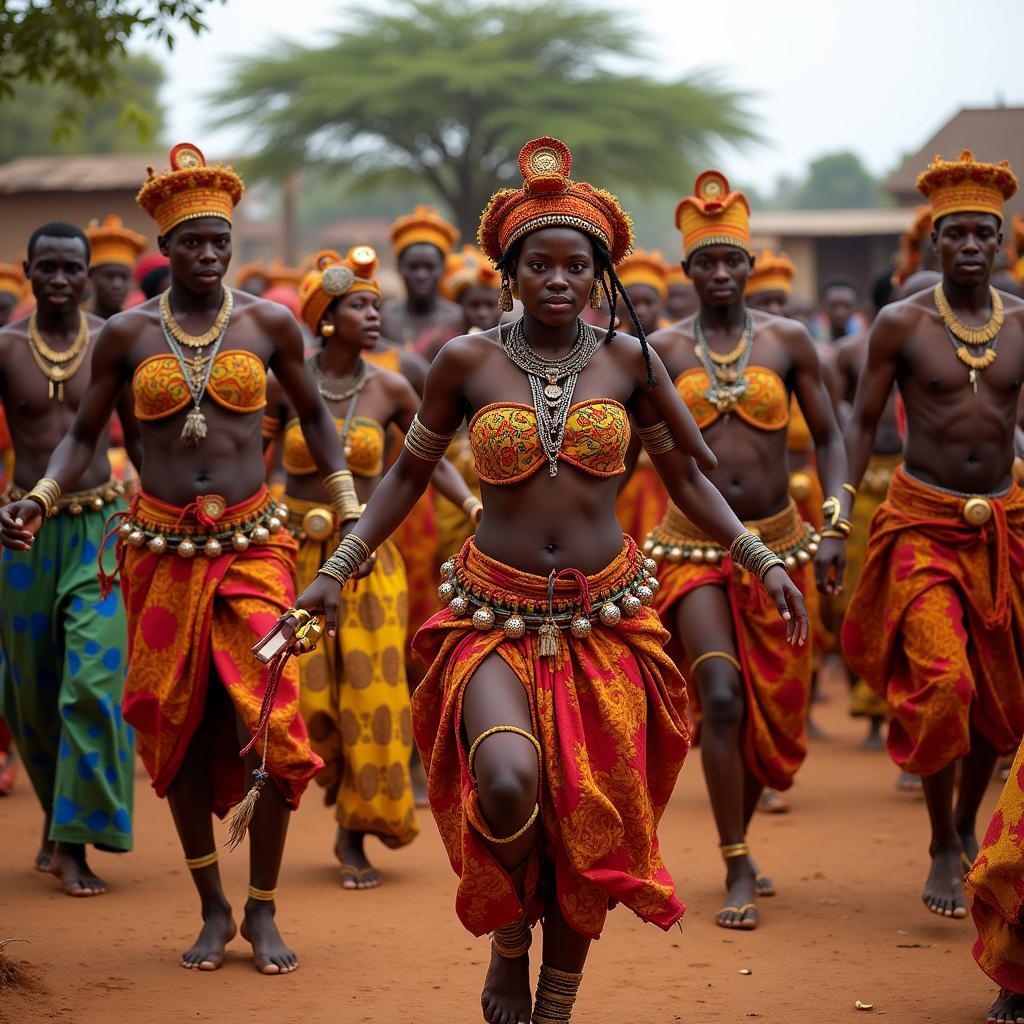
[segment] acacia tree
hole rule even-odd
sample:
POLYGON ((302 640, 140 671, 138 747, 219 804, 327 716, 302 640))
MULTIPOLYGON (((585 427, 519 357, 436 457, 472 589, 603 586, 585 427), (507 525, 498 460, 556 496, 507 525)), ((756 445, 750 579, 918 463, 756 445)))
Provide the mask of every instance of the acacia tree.
POLYGON ((316 164, 345 173, 356 185, 423 182, 449 207, 465 237, 473 237, 481 209, 495 188, 513 181, 519 147, 531 137, 549 133, 569 142, 578 175, 652 191, 669 187, 679 192, 689 187, 694 169, 717 141, 741 142, 754 138, 743 94, 723 86, 710 73, 668 82, 613 69, 641 59, 641 39, 619 14, 593 10, 577 0, 528 0, 518 5, 462 0, 404 0, 383 10, 355 10, 344 28, 319 46, 294 44, 235 62, 227 85, 209 97, 217 110, 216 126, 245 124, 253 155, 246 164, 249 175, 279 178, 295 169, 316 164))
POLYGON ((55 136, 67 138, 78 130, 84 102, 117 96, 122 120, 135 126, 142 134, 151 133, 157 127, 152 112, 139 105, 130 93, 122 95, 122 88, 130 84, 123 75, 129 39, 138 33, 161 42, 173 51, 176 30, 183 29, 198 34, 206 28, 201 19, 205 9, 224 0, 27 0, 0 0, 0 101, 8 101, 26 84, 58 87, 62 99, 56 115, 55 136))

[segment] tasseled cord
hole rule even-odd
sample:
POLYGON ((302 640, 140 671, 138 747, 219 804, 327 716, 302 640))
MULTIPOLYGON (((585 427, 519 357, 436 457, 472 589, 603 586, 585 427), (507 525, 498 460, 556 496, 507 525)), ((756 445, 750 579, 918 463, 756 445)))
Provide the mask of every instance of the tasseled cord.
POLYGON ((256 730, 252 738, 240 752, 240 756, 245 756, 263 735, 263 745, 261 766, 253 771, 253 785, 228 820, 228 839, 226 845, 229 850, 235 850, 245 838, 262 789, 269 778, 266 768, 270 717, 273 710, 279 683, 288 660, 292 655, 291 651, 283 651, 275 657, 269 669, 266 686, 256 730))

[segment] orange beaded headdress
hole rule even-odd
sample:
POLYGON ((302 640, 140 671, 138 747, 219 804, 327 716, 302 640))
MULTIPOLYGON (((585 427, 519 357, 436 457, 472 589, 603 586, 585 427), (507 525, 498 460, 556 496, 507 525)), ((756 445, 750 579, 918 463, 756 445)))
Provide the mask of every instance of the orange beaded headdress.
POLYGON ((640 249, 634 249, 617 268, 618 277, 625 288, 635 285, 645 285, 655 290, 663 302, 668 296, 668 271, 660 251, 647 252, 640 249))
POLYGON ((666 286, 670 288, 674 285, 681 285, 692 286, 692 282, 688 275, 683 271, 680 263, 670 262, 666 262, 664 266, 666 286))
POLYGON ((148 179, 137 194, 136 201, 157 223, 160 235, 165 235, 183 221, 204 217, 220 217, 231 223, 233 209, 241 199, 244 189, 242 179, 229 167, 216 166, 208 167, 201 151, 193 145, 183 142, 170 151, 170 171, 157 175, 152 167, 148 168, 148 179))
POLYGON ((633 248, 633 232, 631 218, 622 209, 616 197, 585 182, 576 182, 570 179, 572 156, 566 145, 557 139, 544 137, 527 143, 519 153, 519 167, 525 181, 521 189, 502 189, 493 195, 482 215, 478 233, 479 248, 497 265, 511 244, 532 232, 547 227, 566 227, 575 228, 595 238, 609 250, 614 264, 618 264, 633 248))
POLYGON ((976 161, 972 150, 964 149, 956 161, 945 161, 937 154, 930 165, 917 179, 916 187, 930 202, 933 222, 945 215, 961 212, 978 212, 995 214, 1002 222, 1004 202, 1016 193, 1019 184, 1006 160, 996 164, 976 161))
POLYGON ((893 276, 894 283, 900 285, 919 269, 921 261, 920 247, 922 243, 932 233, 932 208, 928 204, 917 208, 914 218, 908 230, 901 235, 899 246, 899 261, 893 276))
POLYGON ((749 274, 745 294, 749 295, 762 292, 783 291, 787 296, 793 293, 792 283, 796 273, 796 267, 784 253, 775 254, 771 249, 765 249, 756 256, 754 267, 749 274))
POLYGON ((708 170, 699 175, 695 183, 693 195, 687 196, 678 204, 675 217, 676 226, 682 232, 684 257, 688 259, 698 248, 714 245, 728 245, 737 247, 752 255, 749 224, 750 208, 748 200, 743 192, 731 192, 726 176, 715 170, 708 170))
POLYGON ((91 249, 90 267, 114 264, 130 268, 134 267, 139 256, 145 247, 146 240, 144 236, 130 229, 124 227, 122 219, 118 216, 111 214, 104 219, 102 225, 94 218, 85 230, 91 249))
POLYGON ((1011 264, 1010 273, 1019 283, 1024 283, 1024 214, 1014 213, 1012 221, 1012 237, 1011 242, 1014 252, 1015 262, 1011 264))
POLYGON ((302 269, 287 266, 278 258, 274 258, 264 271, 264 275, 268 282, 268 288, 283 287, 298 289, 305 275, 302 269))
POLYGON ((333 300, 360 291, 368 291, 380 296, 380 288, 373 275, 379 264, 375 250, 369 246, 361 245, 352 248, 344 259, 335 250, 324 250, 318 253, 313 261, 313 269, 306 274, 299 287, 302 320, 313 332, 317 333, 320 322, 333 300))
POLYGON ((239 287, 250 278, 257 277, 267 281, 267 272, 266 265, 260 261, 252 261, 239 267, 235 273, 235 281, 239 287))
POLYGON ((14 264, 0 263, 0 293, 9 294, 19 299, 26 295, 26 280, 22 268, 14 264))
POLYGON ((449 254, 458 240, 459 232, 457 228, 440 216, 435 207, 424 205, 417 205, 413 213, 399 218, 391 225, 390 236, 396 258, 410 245, 421 243, 434 245, 445 257, 449 254))
POLYGON ((465 245, 459 252, 450 254, 447 259, 445 273, 440 285, 441 295, 451 301, 458 302, 465 291, 472 287, 482 287, 498 291, 501 283, 500 273, 495 269, 481 251, 472 245, 465 245))

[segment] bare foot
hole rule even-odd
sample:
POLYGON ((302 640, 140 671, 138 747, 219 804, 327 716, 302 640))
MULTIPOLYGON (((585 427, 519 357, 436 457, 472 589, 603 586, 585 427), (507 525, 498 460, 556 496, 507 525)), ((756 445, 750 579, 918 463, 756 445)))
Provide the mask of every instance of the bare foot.
POLYGON ((909 772, 901 770, 897 779, 896 788, 898 791, 919 794, 923 792, 923 786, 920 777, 909 772))
POLYGON ((339 825, 334 852, 341 865, 341 880, 342 888, 348 890, 360 890, 378 887, 381 882, 380 872, 369 862, 364 850, 365 833, 347 830, 339 825))
POLYGON ((54 850, 56 844, 52 841, 47 839, 44 834, 43 841, 35 859, 35 871, 49 874, 54 850))
POLYGON ((491 1024, 529 1024, 532 1005, 528 952, 517 958, 506 958, 499 956, 492 948, 490 964, 481 996, 481 1002, 484 1019, 491 1024))
POLYGON ((1003 987, 998 998, 989 1009, 985 1024, 1024 1024, 1024 995, 1011 992, 1003 987))
POLYGON ((205 971, 213 971, 220 967, 224 959, 226 945, 235 937, 237 930, 229 904, 225 904, 204 909, 203 916, 204 924, 194 945, 182 954, 181 963, 183 967, 205 971))
POLYGON ((742 856, 728 859, 726 882, 728 890, 726 905, 715 915, 715 923, 724 928, 750 930, 756 929, 758 922, 758 914, 754 901, 756 893, 755 868, 749 857, 742 856))
POLYGON ((772 897, 776 895, 777 891, 774 881, 760 870, 753 858, 750 858, 750 862, 755 874, 755 893, 757 898, 761 898, 772 897))
POLYGON ((773 814, 786 813, 791 809, 787 798, 775 789, 765 788, 760 795, 756 808, 758 812, 773 814))
POLYGON ((61 879, 65 894, 77 897, 90 897, 106 894, 106 883, 90 869, 86 861, 84 844, 55 843, 48 868, 50 873, 61 879))
POLYGON ((275 906, 273 901, 260 901, 249 899, 246 904, 245 914, 240 931, 242 937, 252 945, 254 961, 258 970, 263 974, 270 975, 289 973, 297 969, 299 965, 297 954, 285 945, 274 920, 275 906))
POLYGON ((940 846, 933 845, 931 849, 932 863, 923 894, 923 901, 930 911, 940 916, 962 919, 966 917, 968 912, 964 897, 961 880, 963 869, 962 856, 964 848, 957 841, 940 846))
POLYGON ((979 843, 973 831, 969 832, 958 832, 962 847, 961 861, 962 863, 962 874, 965 876, 970 871, 974 861, 977 857, 980 848, 979 843))

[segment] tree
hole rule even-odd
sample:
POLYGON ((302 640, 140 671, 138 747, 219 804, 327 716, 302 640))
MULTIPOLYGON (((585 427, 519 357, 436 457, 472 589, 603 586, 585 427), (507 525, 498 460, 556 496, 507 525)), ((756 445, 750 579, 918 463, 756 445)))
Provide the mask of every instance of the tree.
POLYGON ((160 41, 173 51, 176 28, 181 27, 198 34, 206 28, 200 17, 210 5, 224 0, 75 0, 0 0, 0 101, 8 102, 24 84, 59 85, 64 95, 56 114, 55 131, 60 138, 75 135, 82 112, 83 100, 97 100, 118 95, 122 117, 142 134, 153 132, 154 124, 146 111, 120 92, 126 83, 122 73, 129 39, 137 32, 160 41))
POLYGON ((472 239, 480 212, 495 188, 515 182, 517 151, 527 139, 547 133, 564 139, 573 151, 576 175, 599 182, 616 182, 648 191, 685 188, 715 142, 741 143, 755 137, 743 94, 723 86, 709 73, 670 82, 615 71, 608 65, 641 56, 640 39, 619 14, 594 10, 580 0, 525 0, 517 5, 480 0, 402 0, 382 10, 355 9, 347 26, 323 46, 288 45, 236 63, 226 86, 213 93, 217 125, 246 124, 254 155, 245 165, 248 175, 278 178, 297 167, 319 164, 353 176, 363 186, 423 181, 451 209, 464 236, 472 239))
POLYGON ((0 163, 24 156, 42 156, 58 154, 128 152, 138 149, 143 142, 137 134, 124 132, 123 102, 127 101, 144 113, 149 123, 158 134, 164 126, 164 113, 157 96, 165 78, 161 64, 146 56, 133 56, 116 65, 121 82, 118 98, 106 97, 86 106, 79 114, 78 131, 71 136, 59 136, 58 129, 62 112, 73 98, 67 88, 60 85, 23 84, 13 98, 0 103, 0 163))
POLYGON ((823 155, 810 163, 806 179, 793 196, 792 209, 818 209, 863 208, 877 206, 880 201, 877 183, 856 154, 845 151, 832 154, 823 155))

